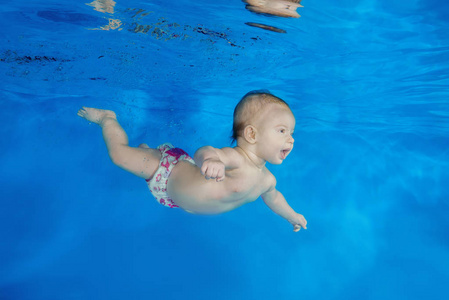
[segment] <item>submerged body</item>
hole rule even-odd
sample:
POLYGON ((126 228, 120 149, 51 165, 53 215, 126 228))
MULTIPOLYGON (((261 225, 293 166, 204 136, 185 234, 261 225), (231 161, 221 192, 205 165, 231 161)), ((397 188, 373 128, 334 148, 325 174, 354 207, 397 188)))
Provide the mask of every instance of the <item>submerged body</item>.
MULTIPOLYGON (((261 196, 267 206, 292 224, 295 232, 308 223, 303 216, 297 213, 289 206, 284 197, 276 188, 276 179, 266 167, 266 162, 281 164, 292 150, 294 140, 292 136, 295 125, 295 119, 287 104, 273 102, 250 104, 259 99, 249 95, 249 104, 243 103, 245 96, 236 108, 234 129, 237 146, 233 148, 227 147, 221 149, 208 146, 202 147, 196 151, 193 160, 182 150, 174 148, 169 150, 162 148, 155 149, 143 144, 136 148, 129 146, 127 135, 118 122, 114 111, 83 107, 78 111, 78 115, 101 126, 109 154, 113 162, 120 167, 146 180, 158 193, 152 193, 160 203, 172 207, 179 207, 190 213, 199 214, 218 214, 230 211, 254 200, 261 196), (169 160, 166 153, 173 150, 169 160), (167 199, 169 204, 165 204, 167 199)), ((267 97, 277 98, 269 94, 267 97)))
MULTIPOLYGON (((251 168, 245 168, 247 162, 241 157, 242 168, 229 169, 225 171, 226 180, 220 181, 206 179, 198 166, 184 161, 180 162, 173 170, 169 179, 167 193, 174 202, 182 208, 192 213, 205 214, 217 214, 227 212, 239 207, 247 203, 255 201, 258 197, 269 190, 269 188, 275 185, 275 179, 265 166, 262 170, 251 168)), ((238 152, 242 151, 237 148, 232 150, 238 152)))

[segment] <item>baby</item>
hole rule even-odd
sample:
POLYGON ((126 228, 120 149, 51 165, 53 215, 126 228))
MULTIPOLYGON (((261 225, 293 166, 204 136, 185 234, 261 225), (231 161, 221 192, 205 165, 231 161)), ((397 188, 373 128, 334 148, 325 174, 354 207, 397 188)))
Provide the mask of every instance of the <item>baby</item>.
POLYGON ((215 148, 208 146, 199 148, 192 159, 186 152, 167 143, 154 149, 143 143, 137 148, 128 146, 128 137, 118 122, 114 111, 83 107, 78 112, 79 116, 100 126, 110 157, 114 164, 146 180, 152 194, 162 205, 174 208, 179 207, 190 213, 199 214, 217 214, 227 212, 255 200, 260 196, 269 208, 292 224, 295 232, 306 227, 307 222, 303 216, 297 213, 289 206, 284 197, 276 188, 276 179, 266 167, 266 162, 273 164, 281 164, 292 150, 294 141, 292 136, 295 125, 295 119, 287 103, 266 91, 253 91, 245 95, 237 105, 234 111, 233 138, 237 143, 236 147, 215 148))

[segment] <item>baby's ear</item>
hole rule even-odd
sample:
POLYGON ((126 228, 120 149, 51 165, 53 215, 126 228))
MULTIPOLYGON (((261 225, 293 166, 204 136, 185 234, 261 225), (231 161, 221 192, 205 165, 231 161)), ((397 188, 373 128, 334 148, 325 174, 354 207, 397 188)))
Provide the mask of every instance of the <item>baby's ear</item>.
POLYGON ((244 130, 244 137, 247 142, 251 144, 254 144, 256 141, 256 129, 255 127, 251 125, 247 125, 244 130))

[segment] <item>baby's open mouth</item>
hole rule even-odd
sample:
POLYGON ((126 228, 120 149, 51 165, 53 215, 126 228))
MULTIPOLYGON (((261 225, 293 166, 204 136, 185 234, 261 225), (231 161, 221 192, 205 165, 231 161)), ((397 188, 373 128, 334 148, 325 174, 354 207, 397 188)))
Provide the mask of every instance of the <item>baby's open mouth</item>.
POLYGON ((281 151, 281 158, 284 159, 286 158, 289 153, 291 149, 284 149, 282 150, 281 151))

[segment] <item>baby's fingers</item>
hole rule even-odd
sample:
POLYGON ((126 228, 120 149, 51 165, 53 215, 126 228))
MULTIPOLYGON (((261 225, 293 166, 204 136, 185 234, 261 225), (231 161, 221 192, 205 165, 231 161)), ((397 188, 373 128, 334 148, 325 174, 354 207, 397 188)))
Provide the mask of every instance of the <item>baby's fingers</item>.
POLYGON ((222 181, 223 181, 225 177, 225 173, 223 169, 219 169, 217 173, 217 177, 216 180, 217 182, 222 181))
POLYGON ((206 175, 207 171, 208 168, 206 164, 203 164, 203 165, 200 170, 201 170, 201 174, 204 175, 206 175))
POLYGON ((301 227, 300 225, 294 225, 294 230, 292 231, 296 232, 300 231, 301 227))
POLYGON ((300 226, 305 229, 307 229, 307 221, 302 214, 297 214, 297 216, 293 222, 292 223, 294 227, 299 226, 300 226))
POLYGON ((302 219, 300 223, 301 226, 305 229, 307 229, 307 221, 303 216, 302 219))
POLYGON ((205 177, 207 179, 211 179, 211 178, 215 179, 217 176, 217 170, 214 169, 214 168, 210 166, 205 168, 203 166, 202 171, 202 173, 205 177), (204 168, 204 172, 203 170, 204 168))
POLYGON ((209 167, 208 172, 207 174, 209 178, 211 178, 215 179, 217 177, 218 171, 216 168, 210 168, 209 167))

